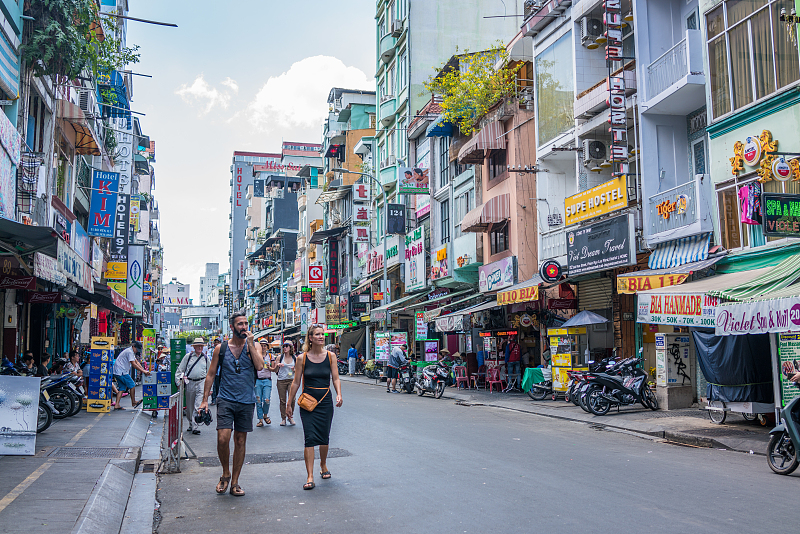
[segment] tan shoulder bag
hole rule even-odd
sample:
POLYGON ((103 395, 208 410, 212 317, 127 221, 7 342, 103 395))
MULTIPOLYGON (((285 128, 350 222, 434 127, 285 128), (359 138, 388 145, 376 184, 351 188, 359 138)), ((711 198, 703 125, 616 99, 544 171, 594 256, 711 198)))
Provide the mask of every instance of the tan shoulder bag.
MULTIPOLYGON (((304 378, 305 367, 307 360, 307 353, 304 353, 303 370, 303 377, 302 377, 304 389, 318 389, 316 390, 326 389, 325 395, 318 401, 308 393, 303 392, 300 396, 297 401, 298 406, 306 411, 310 412, 314 411, 320 401, 321 402, 327 396, 330 388, 312 388, 305 385, 305 376, 304 378)), ((331 362, 331 352, 327 351, 329 365, 331 362)))

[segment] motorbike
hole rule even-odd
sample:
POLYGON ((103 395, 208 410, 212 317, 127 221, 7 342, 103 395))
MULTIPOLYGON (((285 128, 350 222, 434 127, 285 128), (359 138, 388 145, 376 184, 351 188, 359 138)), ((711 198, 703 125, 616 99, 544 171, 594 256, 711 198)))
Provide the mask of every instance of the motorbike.
POLYGON ((529 397, 535 400, 544 400, 548 395, 552 395, 553 391, 552 386, 552 370, 549 368, 542 368, 542 377, 544 381, 532 384, 531 389, 527 391, 529 397))
POLYGON ((48 393, 43 389, 41 389, 39 400, 37 422, 37 433, 40 433, 47 429, 52 424, 54 417, 58 412, 54 405, 50 402, 48 393))
POLYGON ((596 415, 606 415, 612 406, 618 407, 640 403, 646 408, 653 410, 658 410, 658 401, 654 393, 647 383, 648 374, 641 369, 641 359, 631 357, 617 364, 620 372, 617 376, 606 373, 593 373, 588 380, 589 386, 584 402, 591 412, 596 415))
POLYGON ((435 364, 424 367, 420 378, 416 381, 415 385, 418 396, 423 396, 427 392, 431 392, 436 399, 441 398, 444 392, 450 369, 442 360, 435 364))
POLYGON ((364 367, 364 374, 367 378, 374 379, 378 379, 380 376, 380 371, 377 367, 376 360, 372 359, 367 361, 364 367))
POLYGON ((349 374, 349 366, 348 362, 346 358, 344 359, 339 358, 338 357, 337 362, 338 371, 340 375, 345 375, 349 374))
MULTIPOLYGON (((781 421, 770 432, 770 440, 768 444, 767 459, 770 469, 777 474, 788 475, 795 471, 800 463, 798 456, 798 444, 800 444, 800 396, 797 396, 781 410, 781 421)), ((800 383, 795 385, 800 388, 800 383)))
POLYGON ((415 388, 414 387, 416 380, 412 371, 412 368, 409 362, 407 362, 399 368, 399 376, 398 381, 406 393, 409 394, 413 393, 415 388))

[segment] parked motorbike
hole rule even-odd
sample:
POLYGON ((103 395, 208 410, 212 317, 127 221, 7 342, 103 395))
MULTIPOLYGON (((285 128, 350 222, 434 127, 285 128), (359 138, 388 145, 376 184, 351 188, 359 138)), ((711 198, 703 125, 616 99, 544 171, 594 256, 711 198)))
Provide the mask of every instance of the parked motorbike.
POLYGON ((368 378, 377 380, 380 376, 380 371, 377 367, 376 360, 372 359, 367 361, 364 367, 364 375, 368 378))
POLYGON ((641 369, 641 361, 637 358, 629 358, 620 362, 620 375, 612 375, 605 373, 594 373, 588 381, 591 385, 586 395, 585 402, 591 412, 596 415, 605 415, 613 405, 617 407, 641 403, 644 407, 653 410, 658 410, 658 402, 654 393, 647 383, 648 374, 641 369))
POLYGON ((542 368, 542 377, 544 381, 532 384, 531 389, 527 391, 528 395, 534 400, 544 400, 548 395, 552 395, 553 391, 552 386, 552 370, 549 368, 542 368))
MULTIPOLYGON (((800 396, 796 396, 787 406, 781 410, 781 420, 777 426, 770 431, 770 440, 768 444, 767 459, 770 469, 777 474, 788 475, 795 471, 800 463, 798 456, 798 444, 800 444, 800 396)), ((800 384, 796 384, 799 388, 800 384)))
POLYGON ((57 412, 56 408, 49 400, 48 393, 44 390, 40 390, 40 395, 38 408, 37 425, 37 433, 40 433, 47 429, 53 423, 54 416, 57 412))
POLYGON ((416 381, 410 363, 406 362, 399 370, 399 377, 398 381, 407 394, 410 394, 414 392, 414 385, 416 381))
POLYGON ((348 362, 346 358, 344 359, 339 358, 338 360, 337 358, 337 363, 338 371, 340 375, 345 375, 349 374, 349 366, 348 362))
POLYGON ((416 381, 415 385, 418 396, 423 396, 427 392, 431 392, 436 399, 441 398, 444 392, 450 369, 442 360, 435 364, 424 367, 420 378, 416 381))

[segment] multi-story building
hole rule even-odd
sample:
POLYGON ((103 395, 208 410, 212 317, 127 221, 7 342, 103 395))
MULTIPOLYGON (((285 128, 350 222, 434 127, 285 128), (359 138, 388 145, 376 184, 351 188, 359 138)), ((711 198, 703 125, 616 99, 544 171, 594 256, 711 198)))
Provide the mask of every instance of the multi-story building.
POLYGON ((211 306, 217 304, 217 302, 211 298, 212 291, 218 287, 219 279, 219 263, 206 263, 205 268, 205 276, 200 277, 200 293, 199 297, 201 306, 211 306))

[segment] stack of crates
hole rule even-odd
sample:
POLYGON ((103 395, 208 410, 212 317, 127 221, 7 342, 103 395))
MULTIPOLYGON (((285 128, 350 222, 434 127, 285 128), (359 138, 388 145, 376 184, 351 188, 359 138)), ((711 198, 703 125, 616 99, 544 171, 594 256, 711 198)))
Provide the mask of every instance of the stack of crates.
POLYGON ((171 380, 172 372, 151 372, 150 375, 143 376, 143 409, 169 409, 169 398, 172 393, 171 380))
POLYGON ((109 412, 111 408, 112 394, 114 337, 92 337, 90 358, 87 412, 109 412))
MULTIPOLYGON (((174 376, 183 358, 186 354, 186 339, 170 339, 170 368, 173 375, 174 376)), ((177 385, 173 381, 172 386, 172 394, 177 393, 178 389, 177 385)))

